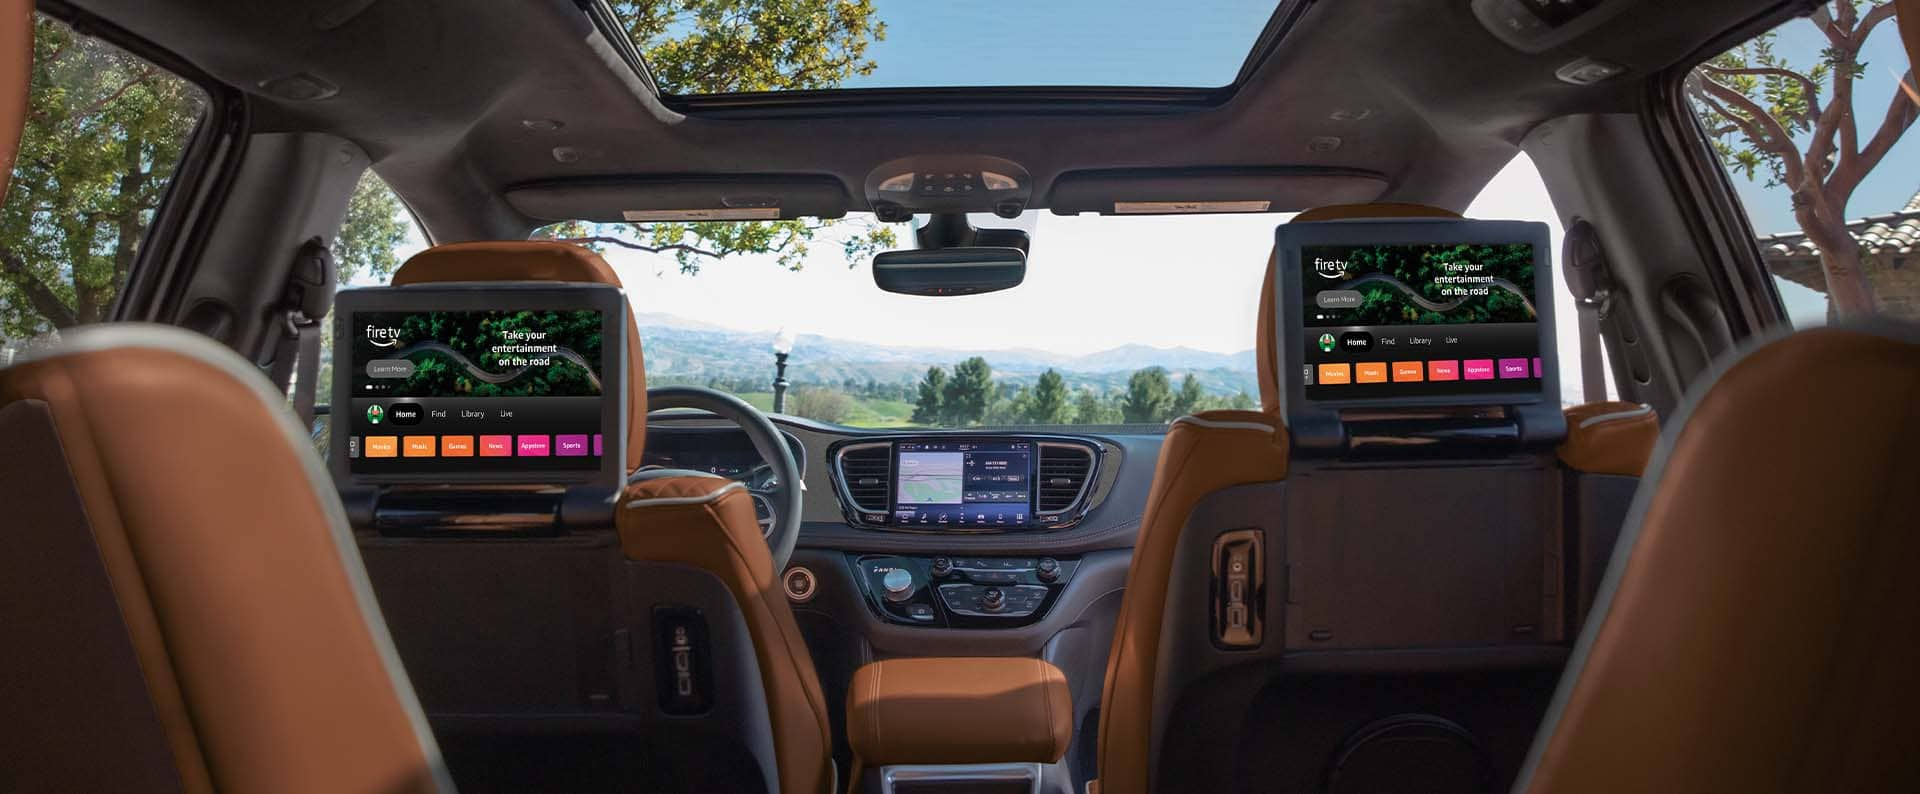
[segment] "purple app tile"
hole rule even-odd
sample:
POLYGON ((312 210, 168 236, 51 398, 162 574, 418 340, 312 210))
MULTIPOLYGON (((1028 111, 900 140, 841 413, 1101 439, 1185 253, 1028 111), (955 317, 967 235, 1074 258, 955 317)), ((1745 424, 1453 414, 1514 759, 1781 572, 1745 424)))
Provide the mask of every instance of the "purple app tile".
POLYGON ((588 455, 589 443, 589 436, 581 434, 579 435, 558 435, 554 437, 554 454, 558 456, 571 457, 588 455))
POLYGON ((549 435, 518 435, 517 440, 518 456, 539 457, 545 457, 550 455, 549 435))
POLYGON ((1532 358, 1532 376, 1536 378, 1543 377, 1542 372, 1542 359, 1538 357, 1532 358))
POLYGON ((1522 358, 1499 359, 1499 378, 1504 379, 1523 379, 1530 376, 1530 363, 1528 359, 1522 358))
POLYGON ((1468 380, 1491 380, 1495 378, 1495 362, 1490 359, 1480 359, 1462 361, 1463 379, 1468 380))
POLYGON ((603 456, 603 434, 594 434, 592 437, 592 454, 595 456, 603 456))

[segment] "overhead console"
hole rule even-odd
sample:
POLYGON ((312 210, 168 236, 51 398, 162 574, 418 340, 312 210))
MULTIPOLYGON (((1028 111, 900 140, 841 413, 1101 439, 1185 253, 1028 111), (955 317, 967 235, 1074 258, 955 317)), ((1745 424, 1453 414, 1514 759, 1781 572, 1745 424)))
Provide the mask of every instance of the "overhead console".
POLYGON ((1276 356, 1284 387, 1283 404, 1296 449, 1351 452, 1363 448, 1482 447, 1509 449, 1553 443, 1564 437, 1550 295, 1538 288, 1550 272, 1548 229, 1542 223, 1443 219, 1400 219, 1290 223, 1277 229, 1276 356))
POLYGON ((832 478, 848 524, 864 528, 934 533, 1018 532, 1056 529, 1074 525, 1089 509, 1103 451, 1098 443, 1073 437, 1033 435, 981 435, 954 433, 839 442, 828 450, 832 478))
POLYGON ((347 290, 338 294, 334 316, 334 377, 330 467, 356 524, 392 528, 425 527, 499 528, 508 524, 554 527, 567 520, 605 520, 626 472, 626 302, 619 288, 600 285, 511 285, 487 283, 411 286, 347 290), (434 492, 422 499, 410 498, 429 488, 434 492))

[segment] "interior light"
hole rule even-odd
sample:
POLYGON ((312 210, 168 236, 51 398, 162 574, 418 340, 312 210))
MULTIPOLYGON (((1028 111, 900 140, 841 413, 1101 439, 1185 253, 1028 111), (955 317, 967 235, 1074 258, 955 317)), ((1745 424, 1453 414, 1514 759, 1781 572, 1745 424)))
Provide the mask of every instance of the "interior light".
POLYGON ((904 173, 882 180, 877 189, 882 192, 907 192, 911 190, 914 178, 914 173, 904 173))
POLYGON ((1012 177, 989 171, 981 171, 982 182, 987 190, 1013 190, 1019 187, 1018 181, 1012 177))

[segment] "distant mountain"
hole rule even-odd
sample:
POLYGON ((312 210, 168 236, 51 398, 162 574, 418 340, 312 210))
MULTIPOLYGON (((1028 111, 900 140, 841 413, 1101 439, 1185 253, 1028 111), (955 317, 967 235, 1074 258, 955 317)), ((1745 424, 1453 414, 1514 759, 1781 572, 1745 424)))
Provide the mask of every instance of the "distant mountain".
MULTIPOLYGON (((796 340, 789 363, 789 379, 796 383, 842 383, 849 379, 887 383, 916 383, 930 366, 950 367, 967 357, 980 356, 991 365, 998 380, 1025 386, 1049 368, 1059 370, 1072 388, 1122 389, 1132 372, 1150 366, 1166 366, 1176 381, 1191 371, 1211 394, 1230 395, 1240 392, 1258 394, 1253 350, 1230 354, 1180 347, 1162 348, 1134 343, 1086 355, 1062 355, 1034 349, 959 350, 887 345, 801 334, 796 340)), ((730 330, 660 313, 637 313, 649 374, 690 380, 771 378, 774 333, 730 330)))

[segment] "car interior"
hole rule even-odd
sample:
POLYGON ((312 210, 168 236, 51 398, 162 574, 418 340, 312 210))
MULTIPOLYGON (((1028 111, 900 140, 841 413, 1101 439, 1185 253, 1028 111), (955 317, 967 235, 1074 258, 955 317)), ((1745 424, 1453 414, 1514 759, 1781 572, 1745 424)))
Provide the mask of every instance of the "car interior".
MULTIPOLYGON (((789 13, 843 33, 869 0, 350 0, 0 0, 0 360, 0 790, 24 792, 790 792, 875 794, 1237 792, 1903 791, 1920 780, 1920 624, 1897 615, 1920 601, 1920 526, 1908 506, 1920 464, 1920 202, 1887 215, 1836 190, 1913 180, 1920 3, 1796 0, 1266 0, 1238 28, 1230 83, 1201 86, 1143 80, 1106 52, 1054 55, 1087 70, 1060 84, 983 79, 993 47, 940 53, 944 82, 841 86, 722 75, 781 49, 789 13), (684 346, 640 307, 662 278, 708 278, 685 258, 821 218, 906 230, 846 262, 873 292, 959 308, 1043 286, 1050 217, 1182 219, 1258 215, 1258 247, 1198 304, 1119 279, 1168 318, 1245 313, 1246 404, 1202 403, 1153 421, 912 423, 873 428, 781 411, 789 354, 780 348, 773 406, 683 377, 684 346), (357 190, 374 176, 398 199, 382 218, 421 243, 371 278, 338 266, 365 253, 357 190), (1475 216, 1476 197, 1519 157, 1545 185, 1536 217, 1475 216), (1761 237, 1751 205, 1770 168, 1797 237, 1761 237), (1808 79, 1788 70, 1768 42, 1827 53, 1808 79), (1795 119, 1741 153, 1722 141, 1771 115, 1795 119), (1891 86, 1847 116, 1860 42, 1860 80, 1891 86), (167 78, 192 113, 158 121, 167 78), (1822 301, 1814 328, 1789 312, 1802 293, 1822 301), (625 265, 638 247, 670 272, 657 278, 625 265), (1831 42, 1768 35, 1817 23, 1831 42), (649 224, 651 237, 607 239, 622 224, 649 224), (714 44, 708 24, 755 34, 714 44)), ((1009 324, 1079 326, 1087 337, 1137 321, 1091 284, 1009 324)), ((1200 10, 1143 2, 1163 40, 1207 48, 1200 10)), ((1043 41, 1018 8, 957 3, 972 29, 1043 41)), ((1167 282, 1210 277, 1179 262, 1109 262, 1167 282)), ((863 319, 875 344, 915 317, 876 308, 863 319)), ((1153 226, 1199 258, 1209 241, 1153 226)), ((892 46, 932 46, 897 26, 892 46)))

